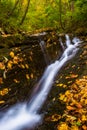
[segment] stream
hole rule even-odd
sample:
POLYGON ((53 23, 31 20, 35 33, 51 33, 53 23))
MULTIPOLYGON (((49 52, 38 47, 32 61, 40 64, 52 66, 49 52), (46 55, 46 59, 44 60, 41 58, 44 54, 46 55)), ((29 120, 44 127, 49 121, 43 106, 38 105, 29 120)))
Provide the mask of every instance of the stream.
POLYGON ((71 40, 70 39, 68 35, 65 35, 65 43, 63 43, 61 37, 60 40, 60 44, 63 51, 61 54, 61 56, 57 56, 56 55, 57 59, 56 58, 52 61, 48 52, 46 49, 46 46, 44 41, 42 39, 40 42, 40 49, 41 47, 43 57, 45 62, 44 67, 45 71, 43 70, 42 69, 43 75, 42 73, 41 79, 39 76, 39 80, 34 87, 33 92, 32 90, 31 95, 27 102, 25 102, 19 103, 12 107, 8 109, 5 113, 1 112, 0 115, 1 119, 0 120, 0 126, 1 130, 17 130, 31 129, 35 127, 42 122, 43 122, 43 113, 41 113, 41 110, 45 102, 46 101, 52 87, 56 78, 56 77, 61 70, 64 65, 68 62, 75 56, 79 49, 80 44, 82 41, 75 37, 71 40))

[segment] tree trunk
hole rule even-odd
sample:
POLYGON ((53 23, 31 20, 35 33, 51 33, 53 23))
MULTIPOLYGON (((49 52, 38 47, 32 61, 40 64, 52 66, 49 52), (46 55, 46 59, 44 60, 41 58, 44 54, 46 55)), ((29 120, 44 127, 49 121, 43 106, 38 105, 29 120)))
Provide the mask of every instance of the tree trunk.
POLYGON ((31 0, 28 0, 27 6, 26 7, 25 12, 20 23, 20 25, 22 25, 26 17, 27 12, 28 12, 30 1, 31 0))
POLYGON ((14 11, 16 8, 20 0, 17 0, 15 3, 15 4, 12 10, 8 15, 9 16, 11 16, 14 11))
POLYGON ((62 9, 61 0, 59 0, 59 13, 60 25, 63 30, 64 30, 64 28, 62 22, 62 16, 61 18, 62 13, 62 9))

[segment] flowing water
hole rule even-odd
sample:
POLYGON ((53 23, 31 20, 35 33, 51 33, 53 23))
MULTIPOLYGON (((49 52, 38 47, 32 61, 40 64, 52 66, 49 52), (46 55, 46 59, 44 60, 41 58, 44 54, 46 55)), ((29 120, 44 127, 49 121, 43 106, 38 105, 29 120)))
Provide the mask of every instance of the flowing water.
MULTIPOLYGON (((63 48, 64 51, 61 57, 53 63, 48 66, 45 70, 43 75, 39 82, 38 82, 32 95, 28 103, 18 104, 9 109, 6 113, 1 113, 0 116, 1 117, 0 122, 0 129, 3 130, 20 130, 24 128, 29 128, 29 129, 33 128, 39 123, 40 123, 43 117, 39 112, 42 107, 42 106, 47 98, 47 97, 52 86, 54 82, 54 80, 59 71, 65 63, 69 60, 74 57, 79 48, 79 43, 81 43, 81 41, 77 38, 76 37, 71 41, 68 35, 66 35, 66 41, 64 45, 61 38, 60 41, 60 43, 63 48)), ((42 49, 44 54, 44 50, 42 43, 43 44, 44 44, 43 40, 40 44, 40 45, 42 49)), ((44 57, 47 63, 47 61, 46 56, 44 55, 44 57)))

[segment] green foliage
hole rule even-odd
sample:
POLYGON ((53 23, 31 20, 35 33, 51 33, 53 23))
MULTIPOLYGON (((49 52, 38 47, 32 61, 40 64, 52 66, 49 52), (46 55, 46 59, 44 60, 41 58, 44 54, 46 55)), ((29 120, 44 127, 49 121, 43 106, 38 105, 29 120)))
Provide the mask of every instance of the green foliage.
POLYGON ((22 25, 20 25, 21 20, 25 11, 27 5, 27 1, 29 0, 19 0, 18 4, 15 6, 15 2, 17 2, 17 0, 1 0, 0 3, 0 27, 3 27, 6 32, 10 33, 10 30, 13 30, 15 33, 15 31, 20 29, 28 31, 32 31, 38 29, 49 27, 56 27, 59 29, 61 29, 61 23, 60 23, 61 21, 65 29, 70 27, 77 23, 79 23, 79 26, 82 25, 84 26, 84 22, 86 27, 87 21, 87 16, 86 18, 87 12, 87 1, 81 0, 61 0, 59 3, 59 0, 39 0, 31 0, 30 3, 27 14, 24 21, 22 25), (60 5, 61 7, 61 13, 60 10, 60 5), (61 19, 60 21, 60 17, 61 15, 61 19), (60 4, 61 1, 61 6, 60 4), (15 8, 14 10, 14 6, 15 8))

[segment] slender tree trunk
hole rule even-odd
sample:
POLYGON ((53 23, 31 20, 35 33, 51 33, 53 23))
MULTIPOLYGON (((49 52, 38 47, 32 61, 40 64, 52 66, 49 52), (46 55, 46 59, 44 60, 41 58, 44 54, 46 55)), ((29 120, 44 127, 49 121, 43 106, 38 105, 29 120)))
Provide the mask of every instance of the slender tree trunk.
POLYGON ((20 23, 20 25, 22 25, 26 17, 27 12, 28 12, 30 1, 31 0, 28 0, 27 6, 26 7, 25 12, 20 23))
POLYGON ((12 10, 8 15, 9 16, 11 16, 16 8, 20 0, 16 0, 15 4, 12 10))
POLYGON ((62 16, 61 18, 62 13, 62 9, 61 0, 59 0, 59 13, 60 25, 63 30, 64 30, 64 28, 62 22, 62 16))

